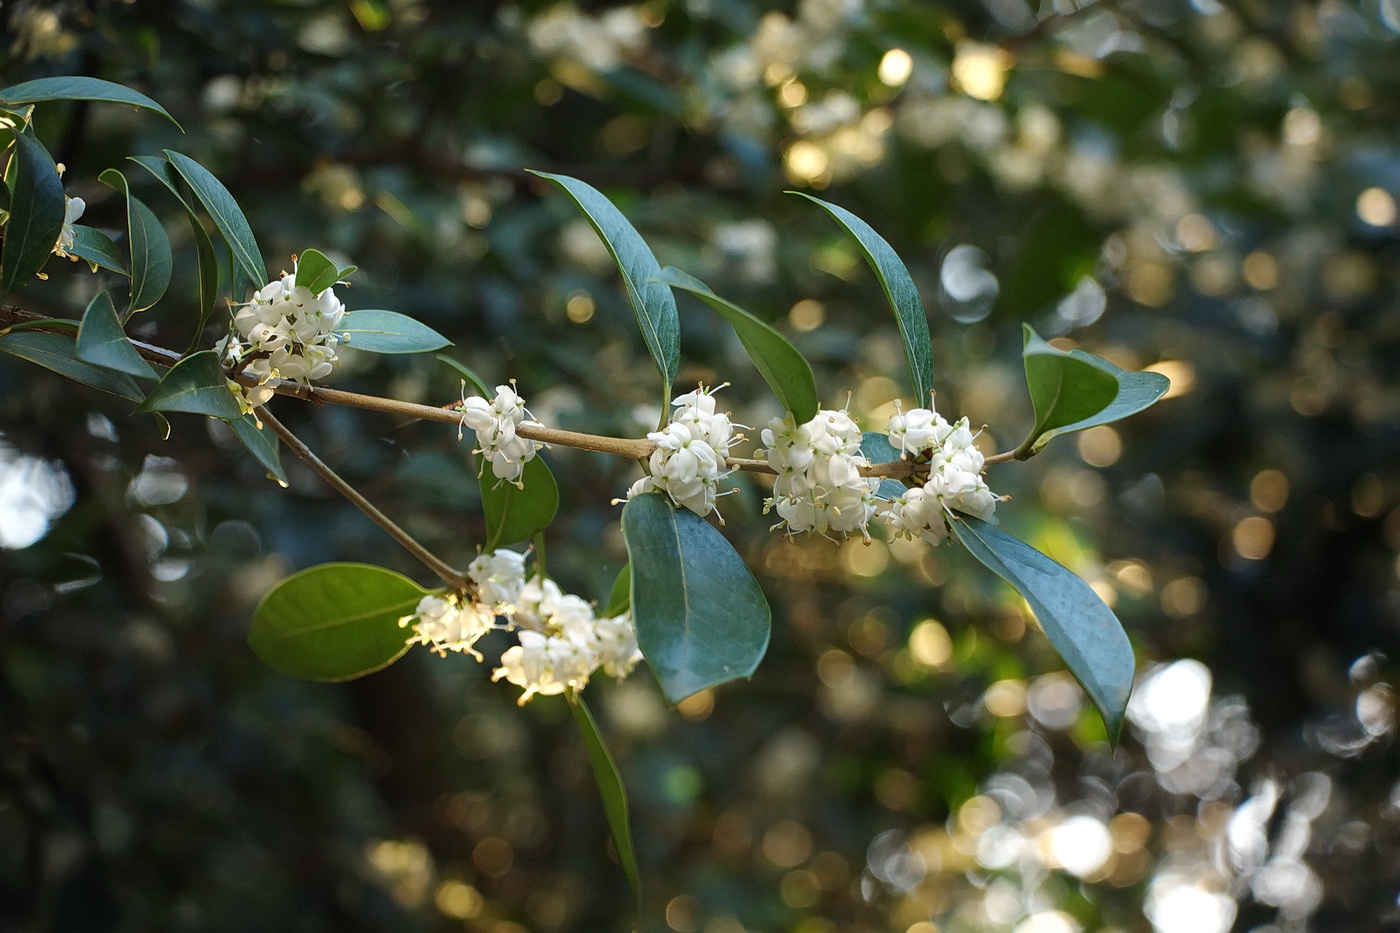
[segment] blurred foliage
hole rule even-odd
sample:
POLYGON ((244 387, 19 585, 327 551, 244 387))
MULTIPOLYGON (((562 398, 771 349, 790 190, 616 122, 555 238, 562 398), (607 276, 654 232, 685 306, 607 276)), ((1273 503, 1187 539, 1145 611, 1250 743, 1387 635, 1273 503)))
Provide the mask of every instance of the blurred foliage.
MULTIPOLYGON (((1017 600, 956 551, 767 537, 755 494, 729 499, 727 532, 750 557, 775 602, 774 646, 755 678, 667 709, 647 674, 588 692, 629 788, 645 894, 643 930, 768 931, 1382 930, 1400 923, 1400 772, 1393 740, 1400 603, 1400 319, 1396 199, 1400 196, 1400 5, 1393 0, 1144 0, 975 2, 652 0, 639 4, 367 0, 16 0, 3 7, 3 81, 82 73, 130 84, 162 102, 187 130, 121 107, 47 107, 38 125, 96 227, 120 228, 124 202, 94 178, 126 154, 177 148, 211 167, 247 209, 274 269, 308 244, 361 266, 347 304, 408 312, 454 340, 454 355, 489 379, 518 378, 544 422, 633 437, 656 421, 653 374, 601 243, 527 168, 572 174, 608 191, 659 254, 789 334, 814 363, 823 398, 877 418, 902 391, 902 353, 876 283, 847 239, 783 189, 809 190, 866 218, 901 252, 932 310, 939 409, 984 423, 998 450, 1016 443, 1031 421, 1019 380, 1020 326, 1174 381, 1173 397, 1141 417, 1053 444, 1029 466, 995 467, 994 488, 1016 494, 1014 531, 1083 575, 1123 617, 1143 660, 1125 742, 1115 753, 1017 600)), ((272 673, 244 645, 252 605, 280 574, 324 560, 367 560, 418 570, 297 463, 281 491, 226 437, 178 415, 168 442, 150 418, 117 419, 94 392, 9 361, 0 366, 0 751, 0 927, 19 930, 621 930, 631 910, 581 744, 563 700, 535 700, 523 713, 474 666, 418 654, 361 682, 315 686, 272 673)), ((329 460, 439 552, 464 564, 484 536, 473 466, 449 429, 285 403, 278 411, 329 460)), ((549 568, 570 588, 603 601, 624 555, 610 498, 634 478, 626 464, 558 449, 562 518, 550 529, 549 568)), ((759 425, 776 409, 723 321, 684 295, 681 384, 728 380, 737 419, 759 425)), ((456 375, 416 357, 348 366, 340 385, 439 405, 456 397, 456 375)), ((92 277, 54 261, 25 306, 69 314, 96 290, 92 277)), ((139 170, 130 184, 166 221, 179 257, 195 249, 179 212, 139 170)), ((159 330, 175 346, 217 336, 167 308, 159 330)), ((195 296, 194 262, 177 261, 172 290, 195 296)))

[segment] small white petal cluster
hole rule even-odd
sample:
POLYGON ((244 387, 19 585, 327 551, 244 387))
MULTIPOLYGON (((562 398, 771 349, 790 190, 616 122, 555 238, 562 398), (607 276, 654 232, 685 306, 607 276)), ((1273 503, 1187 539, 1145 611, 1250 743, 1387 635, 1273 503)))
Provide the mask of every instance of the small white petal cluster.
POLYGON ((85 201, 79 197, 65 197, 65 215, 59 236, 51 252, 61 258, 68 258, 76 261, 77 257, 71 254, 75 239, 75 232, 73 226, 85 211, 85 201))
POLYGON ((846 535, 858 531, 868 538, 868 524, 876 510, 879 478, 862 476, 858 469, 870 462, 860 451, 862 433, 846 410, 820 410, 812 420, 798 426, 790 412, 783 419, 773 419, 761 433, 766 459, 776 473, 773 496, 765 501, 765 513, 775 510, 790 533, 811 531, 827 535, 846 535))
POLYGON ((523 489, 520 479, 526 462, 532 459, 543 444, 522 437, 516 432, 519 426, 543 427, 537 422, 527 419, 528 412, 524 401, 515 391, 512 385, 499 385, 491 402, 480 396, 463 396, 461 407, 461 426, 474 430, 479 446, 475 451, 483 456, 483 472, 488 461, 497 480, 511 482, 523 489))
POLYGON ((891 503, 885 517, 896 535, 912 539, 919 538, 937 546, 950 535, 948 521, 954 511, 989 521, 999 500, 981 477, 985 462, 966 417, 951 424, 933 410, 916 408, 907 412, 899 411, 889 420, 890 443, 904 455, 927 464, 927 479, 921 487, 912 488, 891 503))
POLYGON ((523 586, 513 616, 522 625, 528 620, 532 626, 519 632, 519 644, 506 650, 493 674, 493 680, 503 679, 524 689, 519 701, 522 705, 535 695, 556 695, 568 688, 582 689, 598 668, 615 677, 626 677, 641 659, 630 614, 601 618, 595 616, 592 605, 576 595, 563 593, 554 582, 537 576, 523 586))
POLYGON ((492 677, 523 687, 522 704, 535 694, 554 695, 570 687, 581 689, 598 669, 615 678, 626 677, 641 659, 630 614, 597 618, 592 605, 576 595, 563 593, 555 582, 536 576, 526 582, 525 555, 505 548, 473 559, 466 572, 475 588, 474 595, 424 596, 413 614, 399 620, 399 625, 414 630, 407 643, 425 645, 444 657, 448 651, 465 653, 483 661, 474 644, 490 630, 518 630, 518 644, 504 651, 492 677))
POLYGON ((253 406, 264 404, 274 395, 270 382, 275 379, 292 381, 303 385, 328 377, 339 362, 335 350, 340 340, 335 331, 344 317, 344 306, 330 286, 314 295, 308 287, 297 285, 295 272, 286 272, 257 291, 251 301, 237 307, 233 320, 233 331, 216 345, 229 365, 237 365, 247 361, 242 371, 257 378, 258 384, 246 390, 246 400, 253 406))
POLYGON ((650 475, 638 480, 628 492, 628 498, 639 493, 658 490, 666 493, 678 507, 684 507, 703 517, 715 509, 718 482, 731 473, 726 460, 729 450, 743 438, 734 434, 734 425, 726 413, 716 411, 713 391, 702 386, 671 401, 676 408, 663 431, 649 433, 647 438, 658 445, 649 458, 650 475))

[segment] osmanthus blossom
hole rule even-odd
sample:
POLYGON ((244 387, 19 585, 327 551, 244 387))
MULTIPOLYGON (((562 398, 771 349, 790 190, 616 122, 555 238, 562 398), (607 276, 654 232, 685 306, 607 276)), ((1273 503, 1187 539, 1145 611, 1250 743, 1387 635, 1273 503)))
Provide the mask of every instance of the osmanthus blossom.
POLYGON ((982 476, 986 460, 975 444, 976 437, 965 417, 951 424, 931 409, 914 408, 905 413, 896 406, 897 412, 889 421, 889 442, 905 456, 927 466, 927 478, 922 485, 911 488, 890 503, 884 514, 885 520, 898 537, 921 539, 936 546, 950 536, 949 522, 955 512, 990 521, 1000 498, 990 490, 982 476))
POLYGON ((510 482, 523 489, 523 484, 520 480, 524 467, 544 445, 519 435, 517 429, 522 425, 542 427, 537 421, 527 419, 528 412, 523 399, 516 392, 513 385, 498 385, 493 399, 489 401, 481 396, 466 396, 463 382, 464 392, 461 404, 461 426, 474 430, 479 446, 473 452, 482 454, 482 472, 489 463, 493 474, 501 481, 510 482))
POLYGON ((857 531, 868 538, 868 523, 877 511, 879 478, 862 476, 859 469, 871 463, 861 452, 862 432, 846 410, 820 410, 815 417, 799 426, 791 414, 773 419, 761 434, 766 459, 776 474, 772 497, 765 499, 764 512, 776 511, 781 520, 775 527, 786 527, 789 533, 808 532, 844 536, 857 531))
POLYGON ((75 261, 79 258, 71 253, 75 243, 75 236, 74 225, 83 214, 86 206, 84 199, 77 197, 65 197, 65 215, 59 236, 51 252, 58 257, 75 261))
POLYGON ((726 494, 717 492, 718 483, 732 472, 727 466, 728 451, 743 438, 734 434, 735 426, 725 412, 717 412, 712 390, 700 385, 696 390, 677 397, 671 402, 675 409, 667 425, 660 431, 648 433, 648 439, 657 445, 648 462, 649 475, 640 479, 629 489, 627 497, 654 490, 666 493, 676 506, 686 508, 702 516, 716 510, 716 497, 726 494))

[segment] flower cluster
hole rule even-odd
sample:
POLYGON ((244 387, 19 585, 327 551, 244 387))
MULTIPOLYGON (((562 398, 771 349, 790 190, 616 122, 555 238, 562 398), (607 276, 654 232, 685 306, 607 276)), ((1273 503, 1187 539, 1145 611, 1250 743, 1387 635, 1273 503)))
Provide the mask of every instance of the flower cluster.
POLYGON ((236 307, 233 319, 233 331, 216 345, 228 366, 243 365, 243 372, 256 378, 258 384, 246 390, 245 398, 250 407, 263 404, 273 396, 272 380, 288 380, 304 385, 329 376, 338 362, 335 350, 340 338, 335 331, 344 317, 344 306, 330 286, 314 295, 308 287, 298 285, 294 272, 286 272, 257 291, 251 301, 236 307))
POLYGON ((898 412, 889 421, 889 437, 892 445, 921 464, 927 464, 927 477, 922 486, 911 488, 890 504, 886 518, 896 535, 912 539, 921 538, 935 546, 949 536, 948 518, 956 511, 989 521, 999 500, 981 477, 985 462, 966 417, 951 424, 933 410, 917 408, 898 412))
POLYGON ((657 446, 651 455, 648 464, 650 475, 638 480, 628 492, 628 496, 655 490, 665 492, 677 506, 687 508, 703 517, 715 508, 718 482, 733 471, 727 468, 727 452, 743 438, 734 434, 734 425, 725 412, 716 412, 713 391, 702 387, 678 397, 671 402, 676 407, 665 429, 647 435, 657 446))
POLYGON ((783 419, 773 419, 761 433, 767 460, 776 473, 773 496, 765 500, 764 512, 776 511, 790 532, 812 531, 823 534, 832 532, 843 535, 858 531, 868 537, 868 524, 877 507, 878 478, 861 476, 859 469, 870 462, 861 452, 862 433, 846 410, 820 410, 814 418, 798 426, 790 412, 783 419))
POLYGON ((505 650, 492 680, 505 680, 523 688, 522 704, 535 694, 554 695, 570 687, 581 689, 598 669, 617 679, 628 675, 641 658, 629 612, 613 617, 597 617, 591 604, 576 595, 563 593, 556 583, 537 575, 526 581, 524 555, 506 548, 474 558, 466 572, 476 591, 472 596, 454 594, 444 597, 429 595, 422 598, 414 613, 399 620, 399 626, 413 628, 407 643, 425 645, 444 657, 448 651, 465 653, 482 660, 474 644, 491 630, 518 630, 518 644, 505 650))
POLYGON ((464 393, 461 405, 461 426, 475 430, 478 446, 475 452, 483 456, 482 472, 488 462, 498 480, 511 482, 522 489, 521 477, 525 463, 534 458, 538 450, 544 445, 521 436, 516 432, 519 426, 543 427, 539 423, 526 418, 529 413, 522 398, 515 392, 513 385, 498 385, 494 399, 489 401, 481 396, 466 396, 463 382, 464 393))

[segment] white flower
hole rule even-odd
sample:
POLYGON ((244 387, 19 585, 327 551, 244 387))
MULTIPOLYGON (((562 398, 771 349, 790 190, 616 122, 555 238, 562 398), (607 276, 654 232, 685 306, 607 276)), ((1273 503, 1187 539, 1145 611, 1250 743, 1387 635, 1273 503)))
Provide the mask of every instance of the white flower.
POLYGON ((477 587, 477 599, 494 612, 508 614, 514 611, 525 581, 524 572, 525 555, 508 549, 499 549, 490 554, 482 554, 472 560, 467 569, 467 575, 477 587))
POLYGON ((466 396, 463 382, 464 393, 461 405, 461 426, 475 431, 479 447, 473 451, 481 454, 483 459, 482 471, 489 462, 493 474, 500 480, 511 482, 523 489, 520 479, 525 465, 545 445, 520 436, 517 432, 518 426, 544 427, 537 422, 525 419, 529 413, 523 400, 510 385, 497 385, 495 398, 490 401, 478 396, 466 396))
POLYGON ((626 497, 654 489, 665 492, 677 506, 687 508, 702 516, 715 509, 718 482, 733 472, 727 468, 728 450, 742 439, 734 434, 734 425, 726 413, 716 411, 712 391, 702 387, 677 397, 671 402, 676 408, 664 430, 650 433, 647 438, 657 445, 648 462, 649 476, 632 487, 626 497))
POLYGON ((65 215, 59 236, 52 250, 53 254, 63 258, 78 259, 71 254, 75 239, 75 233, 73 226, 85 211, 85 201, 79 197, 65 197, 65 215))
POLYGON ((775 472, 774 495, 765 501, 765 512, 775 510, 790 533, 809 532, 844 535, 857 531, 868 538, 868 523, 875 512, 879 478, 862 476, 859 469, 870 462, 859 450, 863 434, 845 410, 820 410, 812 420, 798 426, 791 413, 770 422, 761 434, 768 462, 775 472))
POLYGON ((426 595, 419 603, 414 614, 399 619, 400 627, 412 626, 413 634, 408 640, 408 644, 421 644, 444 656, 447 651, 468 653, 480 660, 481 656, 473 647, 475 642, 495 627, 495 613, 471 601, 460 601, 456 596, 442 597, 426 595))
POLYGON ((943 444, 953 428, 933 409, 914 408, 905 413, 896 401, 896 414, 890 417, 888 425, 889 442, 903 455, 908 454, 916 457, 932 448, 943 444))
POLYGON ((901 451, 927 461, 927 477, 922 486, 910 489, 889 505, 885 518, 896 535, 908 538, 920 538, 934 545, 942 543, 950 534, 948 523, 957 512, 990 521, 1000 499, 989 489, 981 475, 986 460, 977 446, 967 417, 951 425, 935 412, 927 409, 911 409, 891 417, 889 427, 891 444, 901 451))

